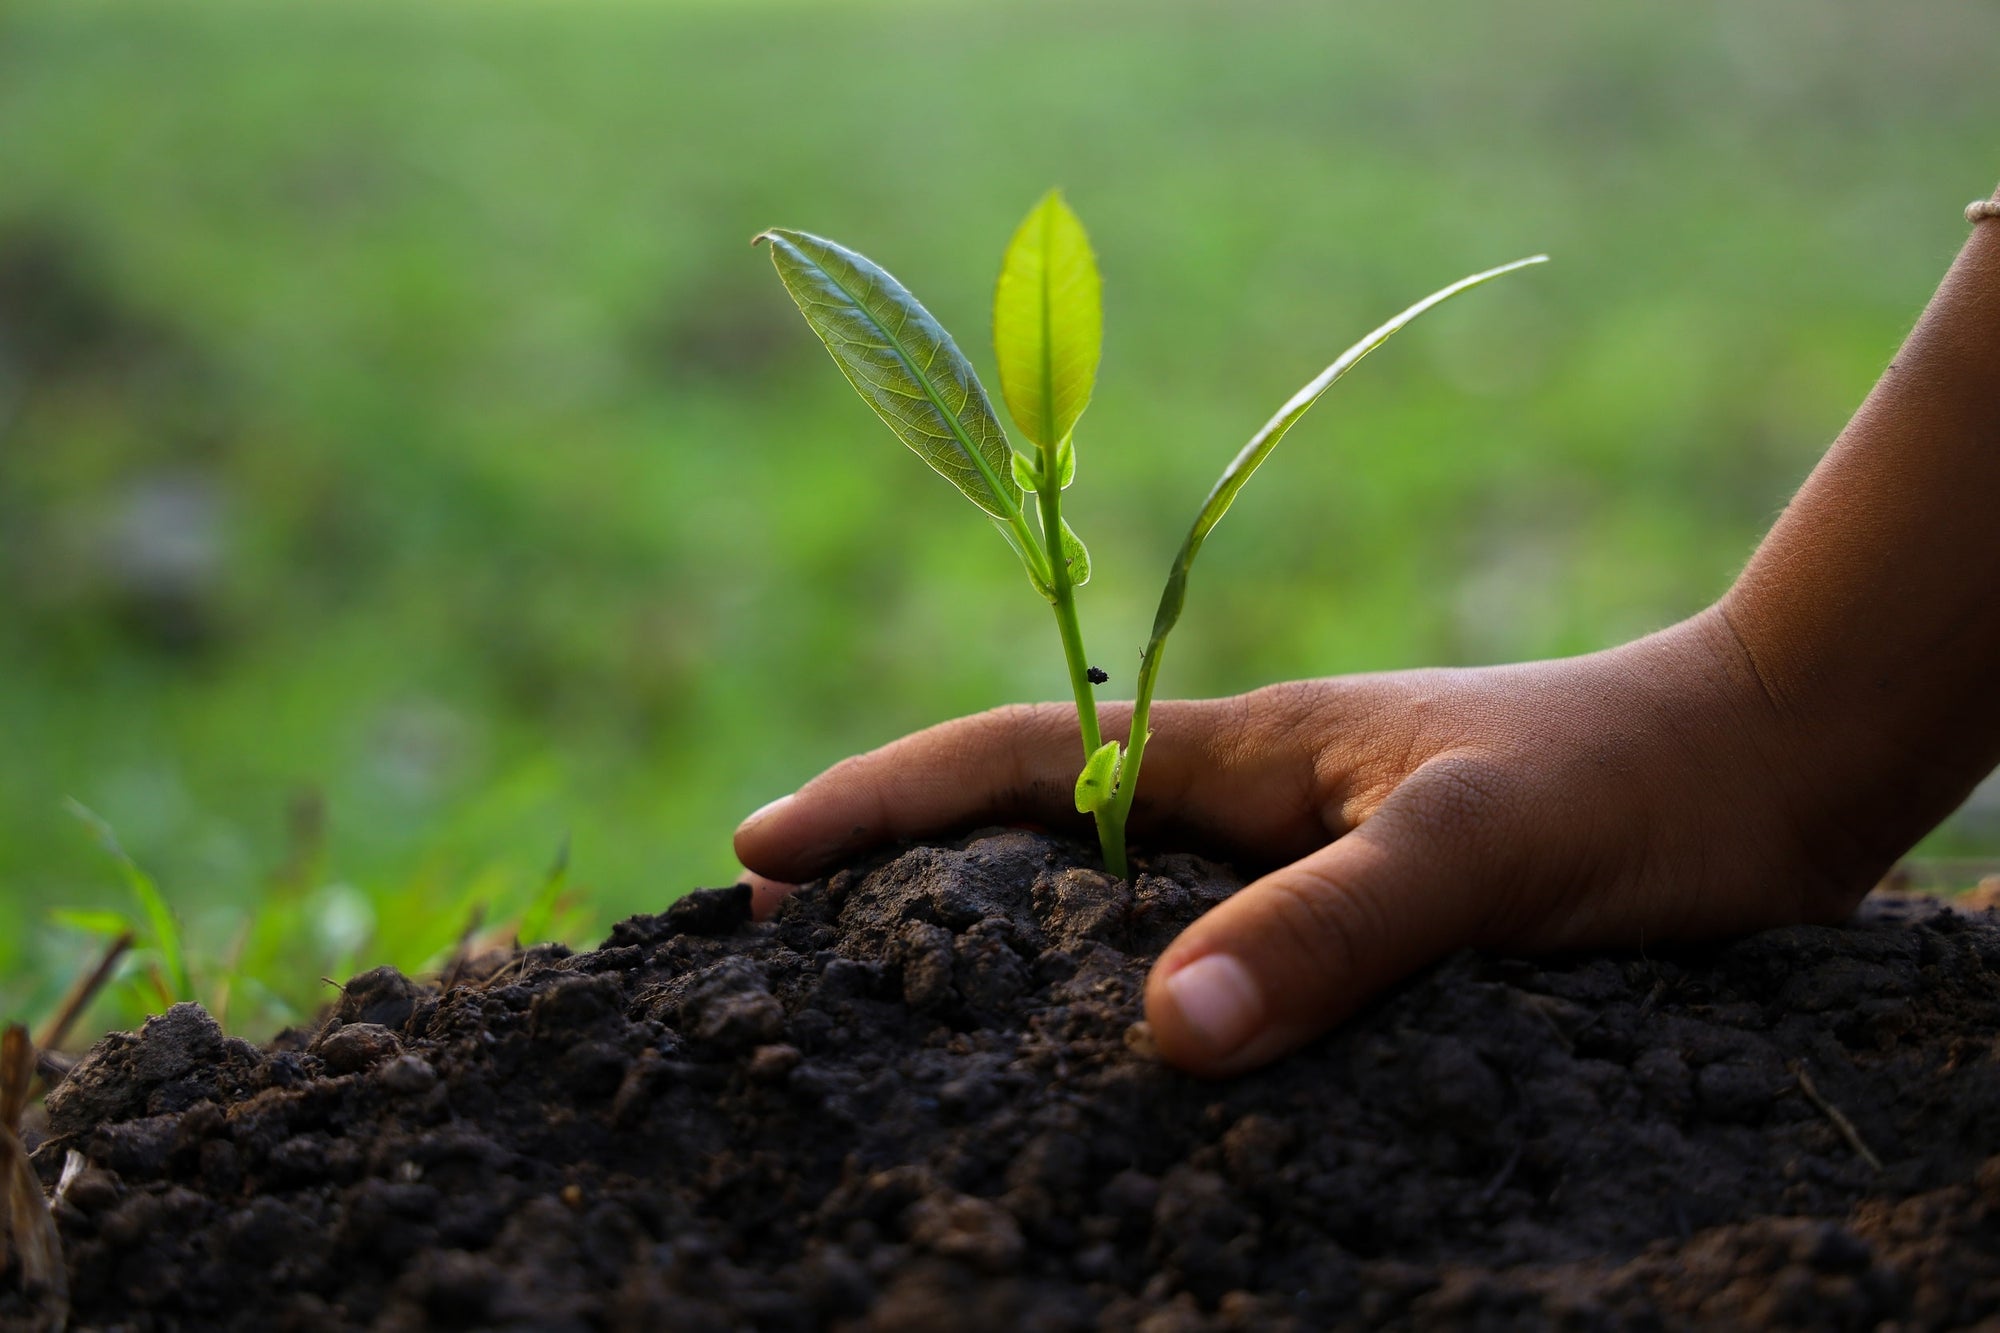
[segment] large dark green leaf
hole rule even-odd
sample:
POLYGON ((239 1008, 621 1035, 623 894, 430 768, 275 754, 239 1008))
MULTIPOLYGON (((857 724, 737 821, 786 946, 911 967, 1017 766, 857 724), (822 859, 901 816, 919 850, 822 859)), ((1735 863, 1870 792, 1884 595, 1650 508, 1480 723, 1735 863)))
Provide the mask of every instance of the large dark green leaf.
POLYGON ((1058 191, 1052 191, 1039 202, 1016 231, 1006 251, 994 301, 994 341, 1003 395, 1020 430, 1046 455, 1065 441, 1090 399, 1102 344, 1101 281, 1085 229, 1058 191))
POLYGON ((757 239, 769 242, 775 266, 789 293, 853 386, 902 441, 996 521, 1014 530, 1008 537, 1027 561, 1036 545, 1022 521, 1022 492, 1014 478, 1008 443, 972 367, 943 327, 895 278, 863 256, 831 241, 799 231, 772 229, 757 239))

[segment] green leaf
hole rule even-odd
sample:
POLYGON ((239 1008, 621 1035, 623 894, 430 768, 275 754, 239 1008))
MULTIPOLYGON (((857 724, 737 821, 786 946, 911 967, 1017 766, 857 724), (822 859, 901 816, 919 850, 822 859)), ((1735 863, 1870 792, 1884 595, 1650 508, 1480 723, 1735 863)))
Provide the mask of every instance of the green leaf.
POLYGON ((115 937, 132 929, 128 919, 116 911, 56 908, 49 911, 49 919, 57 924, 86 934, 115 937))
POLYGON ((1061 544, 1071 587, 1080 587, 1088 583, 1091 576, 1090 558, 1086 547, 1065 519, 1061 521, 1061 544))
MULTIPOLYGON (((1026 493, 1038 492, 1042 484, 1041 463, 1032 455, 1017 451, 1012 454, 1014 479, 1026 493)), ((1071 437, 1065 437, 1057 451, 1057 464, 1060 489, 1066 490, 1073 484, 1075 476, 1075 456, 1071 437)))
POLYGON ((1077 781, 1075 789, 1075 804, 1079 813, 1092 814, 1108 805, 1116 789, 1121 751, 1118 741, 1105 742, 1089 756, 1077 781))
POLYGON ((1175 560, 1157 611, 1148 652, 1152 652, 1179 619, 1184 603, 1188 572, 1204 541, 1229 508, 1239 491, 1287 432, 1324 393, 1355 364, 1420 315, 1464 291, 1515 270, 1546 261, 1547 255, 1537 255, 1471 275, 1424 298, 1363 337, 1289 399, 1231 461, 1205 500, 1175 560))
POLYGON ((1039 464, 1033 456, 1015 450, 1012 454, 1012 469, 1015 482, 1026 492, 1037 492, 1042 484, 1039 464))
POLYGON ((167 988, 173 992, 167 1003, 193 998, 181 934, 177 919, 153 879, 124 851, 107 821, 73 798, 66 802, 71 813, 91 831, 102 848, 118 865, 143 914, 151 934, 150 944, 159 951, 166 975, 167 988))
POLYGON ((1003 395, 1020 430, 1046 455, 1067 438, 1091 397, 1102 341, 1101 282, 1085 229, 1058 191, 1051 191, 1030 211, 1007 247, 994 299, 994 341, 1003 395))
POLYGON ((771 229, 755 239, 770 242, 774 265, 792 298, 854 388, 907 446, 1002 526, 1038 586, 1047 580, 1045 564, 1022 517, 1022 488, 1015 480, 1009 444, 973 368, 938 321, 891 275, 861 255, 824 238, 788 229, 771 229))

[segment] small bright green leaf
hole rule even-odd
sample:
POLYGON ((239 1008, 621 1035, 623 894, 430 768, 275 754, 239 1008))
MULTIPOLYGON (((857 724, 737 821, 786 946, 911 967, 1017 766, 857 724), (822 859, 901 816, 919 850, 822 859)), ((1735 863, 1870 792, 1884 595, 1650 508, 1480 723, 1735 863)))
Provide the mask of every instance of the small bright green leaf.
POLYGON ((1059 488, 1066 490, 1074 483, 1076 466, 1072 436, 1065 436, 1058 447, 1057 454, 1057 464, 1059 488))
POLYGON ((1012 455, 1012 469, 1015 482, 1026 492, 1037 492, 1042 484, 1038 462, 1030 455, 1015 451, 1012 455))
POLYGON ((1105 742, 1089 756, 1076 784, 1075 803, 1078 813, 1091 814, 1109 804, 1117 785, 1121 748, 1117 741, 1105 742))
POLYGON ((1069 435, 1091 396, 1102 343, 1101 282, 1085 229, 1058 191, 1051 191, 1033 208, 1014 235, 1006 251, 994 301, 994 341, 1003 395, 1020 430, 1041 450, 1052 450, 1069 435))
POLYGON ((88 934, 115 937, 131 929, 131 924, 127 918, 115 911, 56 908, 49 911, 49 918, 56 924, 88 934))
POLYGON ((770 242, 773 262, 790 295, 857 392, 909 448, 948 480, 1000 525, 1038 586, 1046 582, 1046 569, 1022 515, 1022 488, 1015 480, 1009 444, 972 366, 937 320, 891 275, 861 255, 824 238, 788 229, 771 229, 755 239, 770 242))
POLYGON ((1546 261, 1547 255, 1534 256, 1468 276, 1420 300, 1365 336, 1289 399, 1231 461, 1205 500, 1175 560, 1157 611, 1151 637, 1156 646, 1177 622, 1184 605, 1188 572, 1204 541, 1229 508, 1244 485, 1287 432, 1323 394, 1355 364, 1420 315, 1464 291, 1515 270, 1546 261))
POLYGON ((1090 560, 1087 548, 1070 526, 1066 519, 1061 522, 1061 541, 1065 563, 1071 587, 1080 587, 1088 583, 1091 576, 1090 560))

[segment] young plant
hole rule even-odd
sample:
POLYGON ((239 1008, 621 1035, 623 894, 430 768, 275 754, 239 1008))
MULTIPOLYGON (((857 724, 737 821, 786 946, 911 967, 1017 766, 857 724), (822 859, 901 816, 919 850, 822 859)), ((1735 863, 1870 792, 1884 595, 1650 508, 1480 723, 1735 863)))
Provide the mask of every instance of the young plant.
POLYGON ((1417 302, 1361 339, 1288 400, 1232 460, 1208 494, 1171 567, 1142 659, 1127 745, 1102 739, 1093 690, 1106 676, 1088 663, 1076 610, 1075 591, 1091 577, 1088 551, 1062 516, 1062 494, 1075 480, 1075 427, 1092 394, 1102 343, 1101 281, 1086 232, 1059 192, 1051 191, 1032 209, 1007 246, 995 295, 993 334, 1003 396, 1028 449, 1011 445, 970 362, 935 318, 890 274, 854 251, 809 233, 777 228, 762 233, 783 284, 853 386, 901 440, 984 511, 1020 559, 1032 584, 1054 611, 1079 718, 1082 762, 1075 793, 1076 808, 1095 820, 1106 870, 1127 878, 1125 831, 1150 731, 1149 715, 1166 639, 1181 615, 1190 568, 1203 543, 1252 474, 1296 421, 1347 370, 1417 316, 1463 291, 1547 257, 1538 255, 1471 275, 1417 302), (1026 516, 1031 495, 1036 523, 1026 516))

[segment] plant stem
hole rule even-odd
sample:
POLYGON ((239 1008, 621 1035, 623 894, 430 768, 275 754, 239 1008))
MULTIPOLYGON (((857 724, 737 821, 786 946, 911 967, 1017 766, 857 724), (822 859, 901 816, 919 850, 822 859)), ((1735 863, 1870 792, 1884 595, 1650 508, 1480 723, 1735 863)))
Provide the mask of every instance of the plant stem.
MULTIPOLYGON (((1086 761, 1103 743, 1092 685, 1088 676, 1089 662, 1083 644, 1068 566, 1062 550, 1060 496, 1054 448, 1042 450, 1044 481, 1037 493, 1042 527, 1043 549, 1048 559, 1054 610, 1077 709, 1084 757, 1086 761)), ((1107 871, 1121 879, 1127 878, 1122 824, 1113 821, 1108 810, 1101 809, 1093 814, 1107 871)))
POLYGON ((1136 789, 1147 743, 1150 737, 1150 707, 1156 685, 1165 639, 1164 634, 1156 634, 1149 642, 1142 656, 1128 738, 1113 799, 1099 817, 1100 837, 1115 838, 1123 862, 1125 827, 1136 789), (1104 831, 1108 823, 1109 835, 1104 831))

